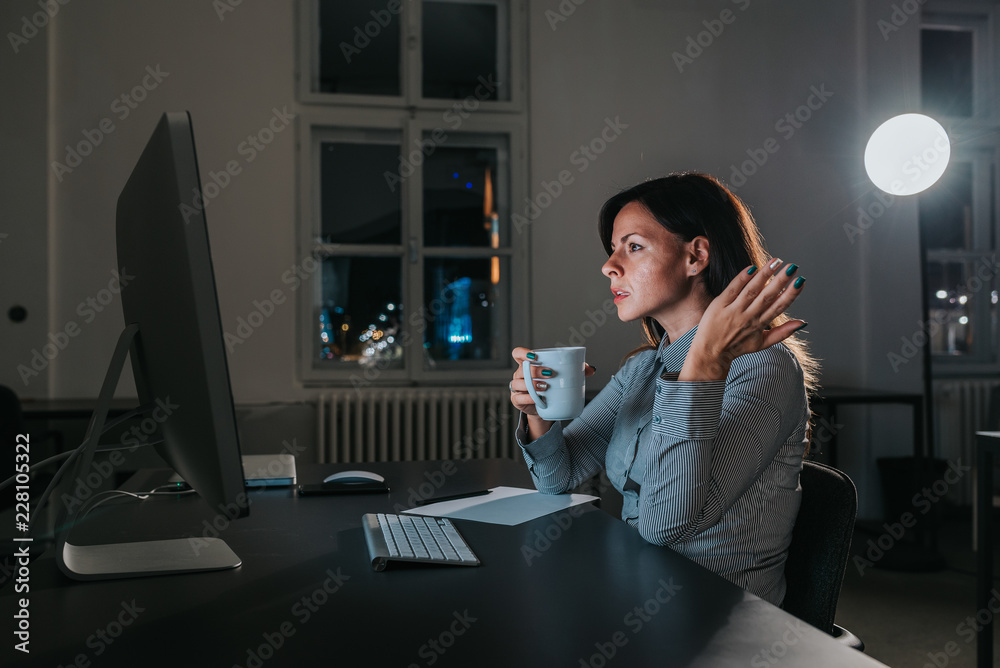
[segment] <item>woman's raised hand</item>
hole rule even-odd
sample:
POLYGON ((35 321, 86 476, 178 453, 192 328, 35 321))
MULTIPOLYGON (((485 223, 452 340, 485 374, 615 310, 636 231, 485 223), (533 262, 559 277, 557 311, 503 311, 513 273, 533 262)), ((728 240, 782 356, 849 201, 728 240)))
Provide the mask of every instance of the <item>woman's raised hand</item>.
POLYGON ((797 275, 798 266, 794 264, 783 264, 780 259, 775 259, 763 268, 749 267, 734 278, 726 289, 711 302, 702 317, 678 380, 684 381, 705 380, 723 380, 727 377, 731 363, 737 356, 762 350, 782 341, 807 324, 801 320, 790 320, 772 329, 768 329, 773 319, 785 311, 801 293, 805 279, 797 275))

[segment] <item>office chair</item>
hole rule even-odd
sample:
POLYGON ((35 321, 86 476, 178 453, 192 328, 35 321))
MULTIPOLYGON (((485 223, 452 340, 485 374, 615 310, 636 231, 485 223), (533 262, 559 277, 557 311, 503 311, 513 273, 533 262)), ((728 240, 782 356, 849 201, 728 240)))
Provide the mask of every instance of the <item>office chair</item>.
POLYGON ((864 643, 856 636, 833 623, 848 558, 857 510, 857 497, 855 485, 847 475, 837 469, 811 461, 804 461, 800 479, 802 491, 801 505, 794 527, 785 569, 787 587, 783 608, 791 614, 835 637, 839 641, 860 651, 864 651, 864 643))

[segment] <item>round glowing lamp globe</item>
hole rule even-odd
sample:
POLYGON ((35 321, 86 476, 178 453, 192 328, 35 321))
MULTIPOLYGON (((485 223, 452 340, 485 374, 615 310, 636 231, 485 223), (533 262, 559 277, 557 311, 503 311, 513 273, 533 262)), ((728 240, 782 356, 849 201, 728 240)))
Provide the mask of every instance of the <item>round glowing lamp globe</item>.
POLYGON ((902 196, 917 194, 932 186, 943 174, 949 162, 951 151, 950 141, 944 128, 936 120, 921 114, 909 113, 894 117, 886 121, 874 131, 867 145, 864 158, 866 170, 872 182, 880 189, 893 195, 902 196))

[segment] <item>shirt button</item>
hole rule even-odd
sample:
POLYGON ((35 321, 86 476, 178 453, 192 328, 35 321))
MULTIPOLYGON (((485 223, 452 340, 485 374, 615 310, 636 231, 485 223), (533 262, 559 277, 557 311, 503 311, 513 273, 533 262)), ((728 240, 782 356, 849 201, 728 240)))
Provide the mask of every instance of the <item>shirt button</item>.
POLYGON ((653 423, 660 423, 660 418, 658 415, 654 415, 652 419, 653 423))

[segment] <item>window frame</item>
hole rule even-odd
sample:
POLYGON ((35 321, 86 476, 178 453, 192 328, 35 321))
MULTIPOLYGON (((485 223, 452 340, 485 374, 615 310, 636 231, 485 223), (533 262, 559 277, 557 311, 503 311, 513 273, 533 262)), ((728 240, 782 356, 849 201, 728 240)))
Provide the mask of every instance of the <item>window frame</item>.
MULTIPOLYGON (((991 203, 991 176, 995 181, 1000 163, 1000 147, 977 147, 969 149, 957 148, 952 154, 950 162, 966 162, 972 165, 972 249, 926 249, 926 262, 970 263, 975 267, 984 259, 1000 257, 999 249, 990 247, 991 240, 1000 240, 1000 220, 990 220, 991 211, 1000 211, 1000 198, 997 194, 997 184, 993 184, 993 199, 991 203)), ((992 373, 1000 371, 1000 331, 993 331, 989 294, 1000 285, 996 274, 977 292, 985 297, 973 300, 974 341, 987 341, 986 345, 976 345, 973 353, 958 356, 936 353, 931 356, 936 374, 939 370, 942 376, 959 375, 969 372, 976 373, 992 373)))
POLYGON ((995 107, 995 94, 992 76, 994 69, 991 54, 994 50, 991 24, 996 22, 990 11, 982 11, 958 12, 950 8, 946 11, 925 11, 922 17, 920 30, 928 29, 962 31, 972 32, 972 115, 968 117, 948 117, 966 120, 987 120, 996 112, 990 113, 995 107))
MULTIPOLYGON (((995 3, 983 4, 928 2, 922 14, 920 29, 969 30, 973 32, 973 101, 973 114, 969 117, 936 117, 952 139, 952 162, 970 162, 973 170, 972 212, 973 250, 945 249, 928 249, 924 262, 975 262, 984 257, 1000 258, 1000 132, 1000 90, 993 79, 997 73, 995 64, 1000 56, 1000 7, 995 3)), ((992 285, 981 288, 988 298, 976 300, 974 341, 987 341, 986 345, 978 346, 973 354, 960 356, 932 354, 932 367, 935 377, 950 378, 1000 374, 1000 327, 993 331, 989 299, 990 290, 1000 289, 1000 277, 994 275, 990 280, 992 285)), ((918 75, 916 84, 919 92, 921 83, 918 75)))
MULTIPOLYGON (((298 64, 296 73, 298 99, 303 104, 400 108, 427 110, 447 110, 463 100, 430 98, 422 97, 422 63, 421 0, 401 0, 400 23, 400 96, 371 96, 358 94, 324 93, 315 90, 319 74, 319 49, 312 46, 319 44, 319 0, 298 0, 298 64)), ((450 2, 468 4, 490 4, 505 3, 509 9, 506 19, 498 21, 498 30, 507 29, 509 39, 506 52, 509 79, 510 101, 480 101, 480 108, 485 112, 524 113, 526 108, 527 34, 526 4, 524 0, 431 0, 435 2, 450 2)), ((503 67, 501 63, 498 75, 502 77, 503 67)))
MULTIPOLYGON (((500 256, 508 258, 509 287, 507 325, 511 341, 526 340, 528 316, 528 234, 511 230, 507 247, 438 247, 429 254, 422 243, 423 172, 420 168, 401 182, 402 224, 400 245, 359 246, 345 250, 338 244, 323 244, 320 190, 319 146, 338 128, 400 132, 402 153, 426 132, 443 126, 441 110, 423 110, 326 106, 320 109, 304 109, 297 119, 298 145, 299 216, 297 246, 298 257, 312 256, 321 262, 330 251, 335 255, 370 254, 400 255, 403 265, 402 292, 408 316, 418 311, 423 301, 423 271, 425 256, 486 257, 500 256), (411 239, 416 239, 416 262, 410 262, 411 239)), ((423 336, 407 336, 403 369, 375 369, 368 372, 358 364, 322 364, 316 357, 314 323, 318 322, 323 280, 311 280, 300 291, 297 307, 299 377, 306 386, 338 386, 463 385, 507 382, 511 367, 501 355, 487 367, 472 361, 460 368, 426 369, 423 360, 423 336)), ((509 178, 509 208, 500 218, 509 222, 518 202, 528 199, 527 124, 525 114, 498 114, 478 111, 464 119, 460 128, 445 131, 451 135, 506 135, 508 144, 509 178)))

